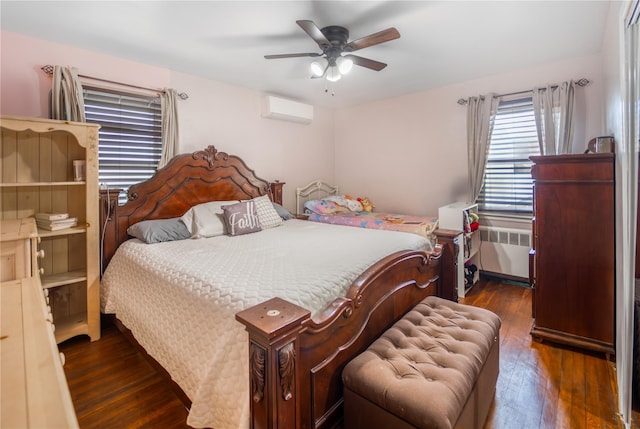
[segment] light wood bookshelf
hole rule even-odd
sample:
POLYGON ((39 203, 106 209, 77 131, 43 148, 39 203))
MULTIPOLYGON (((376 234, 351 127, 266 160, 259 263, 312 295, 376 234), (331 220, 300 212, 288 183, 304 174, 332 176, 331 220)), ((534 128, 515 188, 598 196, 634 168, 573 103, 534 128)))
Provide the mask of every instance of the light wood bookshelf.
POLYGON ((23 118, 2 116, 0 120, 1 135, 0 148, 2 161, 0 165, 0 219, 18 219, 34 217, 35 213, 66 213, 78 219, 78 226, 52 232, 38 227, 39 249, 38 269, 40 273, 42 287, 49 290, 50 303, 55 326, 55 338, 58 343, 77 335, 88 335, 92 341, 100 338, 100 327, 98 185, 98 125, 36 118, 23 118), (73 160, 85 160, 85 180, 74 180, 73 160))

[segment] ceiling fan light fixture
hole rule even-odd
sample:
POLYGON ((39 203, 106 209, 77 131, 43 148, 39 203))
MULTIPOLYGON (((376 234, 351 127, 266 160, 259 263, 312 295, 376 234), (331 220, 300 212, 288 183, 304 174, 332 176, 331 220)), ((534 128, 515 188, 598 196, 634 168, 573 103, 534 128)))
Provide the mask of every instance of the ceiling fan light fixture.
POLYGON ((327 66, 328 62, 326 58, 319 58, 319 59, 312 62, 310 67, 312 72, 313 76, 320 77, 323 75, 327 66))
POLYGON ((343 57, 338 57, 336 61, 339 71, 342 74, 347 74, 351 70, 353 66, 353 62, 351 59, 343 57))
POLYGON ((296 22, 316 43, 322 52, 291 53, 287 54, 265 55, 265 59, 309 57, 318 58, 310 64, 311 79, 321 78, 333 83, 341 79, 342 75, 349 73, 354 65, 377 71, 384 69, 388 64, 351 54, 351 52, 383 43, 399 38, 400 35, 396 28, 392 27, 349 42, 349 31, 346 27, 331 25, 320 29, 312 20, 297 20, 296 22))
POLYGON ((334 65, 329 67, 326 74, 326 79, 331 82, 335 82, 341 79, 341 75, 339 69, 338 71, 338 67, 334 65))

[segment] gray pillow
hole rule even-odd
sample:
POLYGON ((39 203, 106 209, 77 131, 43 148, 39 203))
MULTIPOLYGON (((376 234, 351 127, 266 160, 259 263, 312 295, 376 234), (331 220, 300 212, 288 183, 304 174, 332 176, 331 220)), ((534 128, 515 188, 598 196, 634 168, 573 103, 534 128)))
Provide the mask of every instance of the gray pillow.
POLYGON ((233 236, 246 234, 260 231, 262 230, 259 218, 257 214, 255 201, 250 200, 230 205, 222 206, 223 214, 227 229, 228 234, 233 236))
POLYGON ((190 232, 180 218, 170 218, 172 219, 152 220, 142 221, 130 226, 127 230, 128 234, 143 241, 148 244, 168 241, 183 240, 191 237, 190 232))
POLYGON ((283 220, 288 220, 296 218, 285 208, 279 204, 275 203, 272 203, 274 208, 283 220))

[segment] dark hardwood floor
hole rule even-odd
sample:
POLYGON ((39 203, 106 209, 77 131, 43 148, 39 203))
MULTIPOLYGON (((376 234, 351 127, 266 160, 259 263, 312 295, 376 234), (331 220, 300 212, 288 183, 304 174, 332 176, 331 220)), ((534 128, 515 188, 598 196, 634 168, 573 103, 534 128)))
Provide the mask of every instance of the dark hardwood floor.
MULTIPOLYGON (((485 424, 485 429, 530 428, 624 428, 617 416, 617 404, 614 363, 606 360, 604 355, 533 340, 529 333, 532 324, 531 311, 531 289, 494 281, 480 281, 461 302, 491 310, 500 316, 503 323, 501 328, 500 369, 495 400, 485 424)), ((634 413, 634 428, 639 428, 640 414, 634 413)))
MULTIPOLYGON (((529 333, 531 325, 531 290, 502 282, 481 280, 462 302, 492 310, 502 318, 500 358, 500 371, 495 399, 484 429, 585 428, 623 428, 617 416, 613 363, 609 362, 601 355, 583 352, 566 347, 533 341, 529 333)), ((66 358, 65 371, 81 428, 186 428, 187 411, 169 385, 114 326, 105 323, 100 340, 92 343, 86 338, 73 339, 59 345, 66 358)), ((640 428, 640 414, 635 412, 633 428, 640 428)))
POLYGON ((115 326, 107 322, 103 323, 101 340, 91 343, 86 336, 75 338, 60 344, 59 349, 65 354, 66 362, 64 367, 80 427, 84 429, 131 428, 186 428, 187 410, 168 384, 115 326))

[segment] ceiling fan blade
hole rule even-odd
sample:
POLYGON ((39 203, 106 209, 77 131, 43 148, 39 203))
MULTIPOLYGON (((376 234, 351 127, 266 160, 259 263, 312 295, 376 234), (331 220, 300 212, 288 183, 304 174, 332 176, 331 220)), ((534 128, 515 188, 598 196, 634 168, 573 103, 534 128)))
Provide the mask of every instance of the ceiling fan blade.
POLYGON ((305 57, 318 57, 322 55, 323 54, 317 53, 298 53, 294 54, 285 54, 265 55, 264 58, 267 59, 276 59, 284 58, 305 57))
POLYGON ((352 60, 354 64, 367 68, 377 71, 384 69, 388 64, 350 54, 343 56, 352 60))
POLYGON ((392 40, 396 39, 400 37, 400 35, 396 28, 392 27, 353 41, 347 44, 344 49, 345 52, 350 52, 372 46, 392 40))
POLYGON ((299 20, 295 22, 317 43, 321 49, 325 50, 324 49, 331 46, 331 43, 313 21, 309 20, 299 20))

